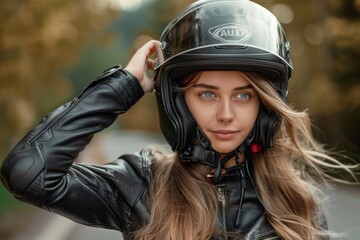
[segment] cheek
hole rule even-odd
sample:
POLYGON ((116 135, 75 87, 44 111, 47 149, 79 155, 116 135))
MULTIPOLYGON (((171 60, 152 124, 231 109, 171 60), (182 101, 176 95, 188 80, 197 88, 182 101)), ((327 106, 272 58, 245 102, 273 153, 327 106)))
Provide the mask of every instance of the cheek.
POLYGON ((189 104, 188 107, 194 119, 200 127, 204 127, 209 119, 211 119, 211 116, 209 116, 209 111, 204 111, 204 107, 198 104, 189 104))
POLYGON ((247 129, 246 130, 247 133, 249 133, 253 127, 255 123, 257 117, 257 113, 256 115, 254 114, 252 115, 247 119, 246 126, 247 129))
POLYGON ((194 119, 200 127, 204 129, 204 127, 206 127, 209 120, 213 119, 213 117, 211 115, 211 111, 204 111, 205 107, 206 108, 196 97, 191 94, 185 94, 185 101, 188 107, 188 108, 194 119))
POLYGON ((258 115, 259 109, 260 107, 258 102, 255 102, 253 105, 249 106, 246 108, 239 110, 241 111, 238 116, 242 116, 238 118, 238 119, 243 122, 244 126, 251 129, 254 124, 258 115))

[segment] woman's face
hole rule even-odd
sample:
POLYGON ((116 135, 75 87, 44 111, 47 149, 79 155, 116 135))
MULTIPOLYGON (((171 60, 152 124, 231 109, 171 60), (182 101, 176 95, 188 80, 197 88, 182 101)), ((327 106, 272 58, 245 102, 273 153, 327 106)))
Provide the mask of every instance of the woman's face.
POLYGON ((249 82, 237 71, 205 71, 201 73, 197 83, 185 91, 185 100, 188 107, 198 125, 209 139, 214 150, 220 153, 225 154, 231 152, 243 142, 251 130, 257 117, 260 105, 259 97, 249 82))

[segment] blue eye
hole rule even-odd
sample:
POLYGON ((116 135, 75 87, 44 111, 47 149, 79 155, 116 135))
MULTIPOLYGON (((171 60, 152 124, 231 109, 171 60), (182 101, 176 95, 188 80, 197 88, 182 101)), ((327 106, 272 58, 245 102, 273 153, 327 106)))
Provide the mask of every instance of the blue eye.
POLYGON ((251 96, 247 93, 241 93, 237 95, 237 99, 238 98, 242 100, 248 100, 250 97, 251 96))
POLYGON ((202 92, 200 96, 204 98, 213 98, 214 96, 214 94, 210 92, 204 92, 203 94, 202 92))

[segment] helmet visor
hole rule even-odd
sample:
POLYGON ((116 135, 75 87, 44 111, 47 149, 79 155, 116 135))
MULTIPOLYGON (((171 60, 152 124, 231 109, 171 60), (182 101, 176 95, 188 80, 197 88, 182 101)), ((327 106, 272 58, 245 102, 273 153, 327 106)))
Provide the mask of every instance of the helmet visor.
POLYGON ((164 31, 160 38, 161 44, 158 50, 157 62, 155 68, 157 68, 169 60, 179 55, 184 54, 190 51, 212 46, 216 47, 227 46, 227 48, 250 47, 258 49, 275 55, 292 68, 290 57, 290 45, 279 22, 271 12, 257 4, 247 0, 201 0, 191 5, 170 22, 164 31))

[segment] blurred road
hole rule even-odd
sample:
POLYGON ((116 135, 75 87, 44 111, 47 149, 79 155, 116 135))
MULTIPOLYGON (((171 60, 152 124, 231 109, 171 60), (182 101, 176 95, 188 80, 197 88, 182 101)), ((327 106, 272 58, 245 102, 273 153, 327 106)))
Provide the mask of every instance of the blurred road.
MULTIPOLYGON (((28 224, 22 224, 22 228, 17 230, 17 233, 3 239, 0 234, 0 239, 9 240, 105 240, 123 239, 120 232, 109 230, 88 227, 77 224, 60 216, 55 215, 39 209, 31 209, 28 224)), ((340 185, 333 189, 325 191, 329 196, 327 200, 326 211, 329 227, 333 231, 347 234, 339 239, 360 240, 360 188, 340 185)), ((79 161, 98 163, 103 163, 109 160, 115 159, 122 154, 135 152, 150 144, 163 144, 164 140, 160 137, 147 134, 132 132, 126 132, 119 135, 101 135, 93 140, 89 147, 79 156, 79 161)))
POLYGON ((326 212, 327 219, 328 221, 329 229, 338 233, 344 233, 345 235, 339 239, 360 240, 360 187, 352 187, 345 185, 338 185, 337 187, 331 190, 326 190, 329 196, 328 201, 326 212))

